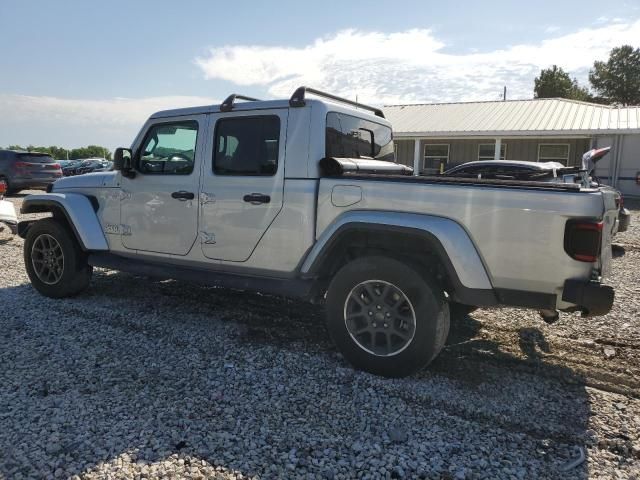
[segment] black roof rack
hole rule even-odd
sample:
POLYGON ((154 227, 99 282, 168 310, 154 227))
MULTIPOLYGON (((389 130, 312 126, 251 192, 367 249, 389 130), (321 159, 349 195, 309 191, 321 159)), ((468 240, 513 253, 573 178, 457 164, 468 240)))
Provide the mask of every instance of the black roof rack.
POLYGON ((305 97, 306 93, 316 94, 315 95, 351 105, 353 106, 371 111, 377 116, 384 118, 384 114, 381 109, 363 104, 315 89, 309 87, 301 86, 294 92, 289 101, 290 107, 301 107, 305 106, 305 97))
POLYGON ((234 106, 235 100, 256 101, 261 101, 258 99, 238 94, 231 94, 226 98, 220 106, 220 111, 224 112, 228 112, 232 110, 234 106))

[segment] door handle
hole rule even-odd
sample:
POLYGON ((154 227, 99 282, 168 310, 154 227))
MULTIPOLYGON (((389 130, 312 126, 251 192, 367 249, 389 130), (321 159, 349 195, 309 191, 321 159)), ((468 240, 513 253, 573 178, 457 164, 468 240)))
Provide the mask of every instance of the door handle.
POLYGON ((270 203, 270 196, 268 195, 257 193, 252 193, 244 196, 243 199, 244 201, 252 204, 255 205, 267 203, 270 203))
POLYGON ((187 200, 191 200, 195 198, 195 194, 192 192, 183 191, 179 191, 177 192, 173 192, 171 195, 172 198, 177 199, 183 201, 187 200))

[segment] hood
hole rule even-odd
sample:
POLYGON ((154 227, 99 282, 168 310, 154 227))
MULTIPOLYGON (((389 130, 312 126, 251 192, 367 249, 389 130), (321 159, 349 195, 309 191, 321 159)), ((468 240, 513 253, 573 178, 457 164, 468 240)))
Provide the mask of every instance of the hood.
POLYGON ((113 171, 109 172, 103 172, 89 173, 76 176, 66 177, 57 180, 53 185, 53 191, 58 191, 62 189, 85 188, 114 188, 118 186, 118 172, 113 171))

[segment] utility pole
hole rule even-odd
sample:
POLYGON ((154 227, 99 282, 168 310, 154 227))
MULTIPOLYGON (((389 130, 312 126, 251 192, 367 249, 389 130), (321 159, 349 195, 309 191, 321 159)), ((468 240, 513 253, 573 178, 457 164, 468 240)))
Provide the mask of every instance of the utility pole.
POLYGON ((506 101, 507 91, 507 87, 505 84, 503 91, 503 101, 506 101))

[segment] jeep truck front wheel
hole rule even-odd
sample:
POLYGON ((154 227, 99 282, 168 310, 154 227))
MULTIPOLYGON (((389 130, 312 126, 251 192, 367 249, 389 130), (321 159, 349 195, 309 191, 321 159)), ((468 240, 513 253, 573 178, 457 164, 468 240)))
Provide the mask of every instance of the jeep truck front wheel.
POLYGON ((92 274, 92 268, 88 263, 85 255, 72 232, 64 225, 53 217, 37 221, 32 225, 27 234, 24 245, 24 258, 26 271, 34 288, 43 295, 53 298, 61 298, 76 295, 85 289, 89 284, 92 274))
POLYGON ((370 256, 356 259, 340 269, 332 280, 327 293, 327 321, 330 334, 345 358, 357 368, 371 373, 388 377, 402 377, 415 372, 430 363, 438 354, 444 345, 449 329, 449 308, 443 292, 431 279, 400 261, 382 256, 370 256))

